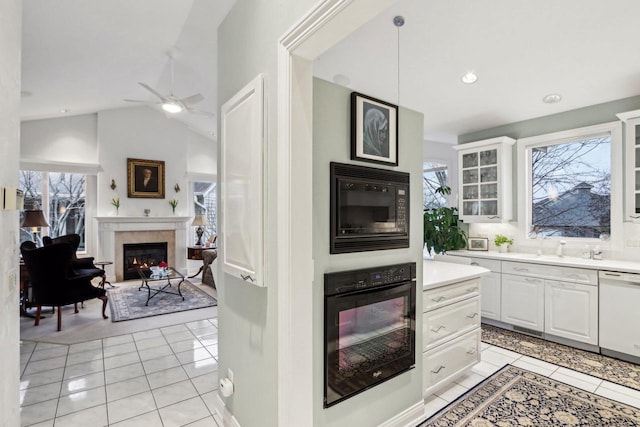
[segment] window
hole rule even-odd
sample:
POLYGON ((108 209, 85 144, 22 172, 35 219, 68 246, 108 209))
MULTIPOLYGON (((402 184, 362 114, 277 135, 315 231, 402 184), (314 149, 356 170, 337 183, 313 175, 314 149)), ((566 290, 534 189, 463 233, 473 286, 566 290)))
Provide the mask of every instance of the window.
POLYGON ((611 232, 611 156, 612 138, 610 133, 601 134, 581 135, 559 141, 548 141, 527 147, 528 169, 530 173, 528 189, 529 197, 529 229, 543 236, 569 238, 596 238, 611 232))
POLYGON ((216 224, 217 220, 216 215, 216 183, 208 182, 193 182, 194 206, 194 212, 196 215, 203 214, 207 217, 208 224, 205 228, 203 236, 203 241, 206 241, 211 235, 216 233, 216 224))
POLYGON ((438 208, 447 206, 447 199, 444 194, 437 192, 438 188, 448 187, 448 174, 447 165, 443 163, 434 161, 429 161, 424 163, 423 168, 423 205, 424 209, 438 208))
MULTIPOLYGON (((74 233, 82 236, 78 251, 84 251, 86 247, 85 236, 86 175, 82 174, 61 172, 46 172, 22 170, 20 174, 20 189, 24 191, 25 197, 25 209, 43 209, 50 226, 44 229, 44 234, 53 237, 74 233)), ((27 229, 21 229, 20 241, 33 240, 33 233, 27 229)), ((41 239, 42 234, 38 234, 36 238, 41 239)))

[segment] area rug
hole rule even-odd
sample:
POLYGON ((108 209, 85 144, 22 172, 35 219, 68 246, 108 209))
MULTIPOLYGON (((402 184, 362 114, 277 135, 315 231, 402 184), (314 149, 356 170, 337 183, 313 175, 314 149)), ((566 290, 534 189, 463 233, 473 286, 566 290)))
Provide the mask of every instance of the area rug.
POLYGON ((640 410, 622 403, 617 402, 514 366, 507 365, 423 423, 418 427, 435 426, 441 427, 462 426, 498 426, 502 427, 511 426, 636 426, 640 425, 640 410))
POLYGON ((640 366, 629 362, 574 348, 485 324, 482 324, 482 341, 506 349, 580 372, 640 391, 640 366))
MULTIPOLYGON (((149 302, 148 306, 145 306, 148 295, 146 288, 139 290, 139 284, 123 285, 116 288, 108 289, 109 302, 112 322, 116 322, 166 314, 214 306, 217 306, 217 300, 189 282, 185 280, 180 287, 181 292, 185 299, 183 302, 181 297, 176 295, 160 293, 152 298, 149 302)), ((177 284, 172 286, 174 292, 177 288, 177 284)))

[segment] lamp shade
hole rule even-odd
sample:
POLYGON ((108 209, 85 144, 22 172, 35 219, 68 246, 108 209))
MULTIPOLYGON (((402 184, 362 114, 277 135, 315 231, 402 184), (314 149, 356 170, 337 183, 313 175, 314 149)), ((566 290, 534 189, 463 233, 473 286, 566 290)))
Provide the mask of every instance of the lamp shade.
POLYGON ((195 215, 194 219, 191 225, 194 226, 206 226, 208 225, 208 221, 205 215, 201 214, 197 214, 199 215, 195 215))
POLYGON ((49 227, 49 224, 45 218, 42 210, 25 210, 23 220, 19 227, 49 227))

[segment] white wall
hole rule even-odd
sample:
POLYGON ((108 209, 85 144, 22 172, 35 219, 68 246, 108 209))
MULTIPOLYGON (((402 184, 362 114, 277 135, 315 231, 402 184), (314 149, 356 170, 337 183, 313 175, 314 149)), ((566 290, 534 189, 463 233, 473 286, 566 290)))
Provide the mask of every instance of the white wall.
MULTIPOLYGON (((19 298, 18 273, 18 212, 0 210, 0 244, 2 248, 0 254, 0 343, 2 363, 0 365, 0 426, 11 427, 20 425, 19 398, 19 317, 18 304, 19 298)), ((18 183, 20 134, 19 117, 21 77, 21 27, 22 17, 20 0, 7 0, 0 2, 0 85, 0 158, 2 162, 0 169, 0 187, 8 186, 17 187, 18 183)))
POLYGON ((22 161, 30 161, 46 163, 53 162, 88 164, 97 164, 98 160, 97 133, 97 114, 92 114, 81 115, 51 119, 24 121, 21 125, 21 148, 20 153, 22 161))
MULTIPOLYGON (((418 349, 416 355, 416 368, 327 409, 322 408, 323 397, 324 273, 387 265, 413 261, 417 263, 417 282, 422 284, 422 156, 423 114, 403 108, 399 109, 399 166, 392 168, 350 160, 350 96, 351 90, 320 79, 314 79, 313 106, 314 115, 313 130, 313 256, 315 263, 313 322, 314 360, 314 426, 362 426, 377 425, 395 416, 422 399, 422 366, 421 349, 422 324, 420 320, 416 321, 416 340, 418 349), (329 255, 330 233, 330 168, 328 164, 332 161, 410 172, 410 248, 401 249, 329 255)), ((418 286, 417 311, 416 318, 421 320, 422 307, 421 286, 418 286)))

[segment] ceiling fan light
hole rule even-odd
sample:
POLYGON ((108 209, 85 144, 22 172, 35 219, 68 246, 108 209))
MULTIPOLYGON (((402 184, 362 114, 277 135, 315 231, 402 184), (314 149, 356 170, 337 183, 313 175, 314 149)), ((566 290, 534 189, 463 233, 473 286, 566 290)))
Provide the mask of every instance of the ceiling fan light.
POLYGON ((173 102, 166 102, 162 104, 162 109, 167 112, 172 113, 178 113, 182 111, 183 110, 182 106, 177 103, 173 102))

